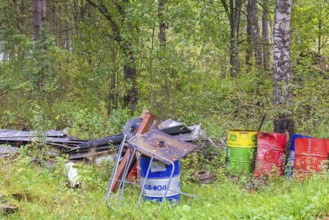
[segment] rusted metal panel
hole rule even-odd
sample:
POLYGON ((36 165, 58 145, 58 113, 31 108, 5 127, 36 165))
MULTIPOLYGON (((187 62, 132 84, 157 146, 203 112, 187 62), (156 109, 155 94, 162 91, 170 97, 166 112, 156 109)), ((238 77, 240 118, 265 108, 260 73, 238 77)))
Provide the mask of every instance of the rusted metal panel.
POLYGON ((137 150, 144 154, 151 157, 154 156, 158 160, 165 162, 162 158, 165 158, 171 161, 179 160, 188 154, 194 151, 198 146, 180 140, 176 138, 157 130, 152 130, 142 135, 138 135, 133 138, 128 143, 137 146, 137 150))

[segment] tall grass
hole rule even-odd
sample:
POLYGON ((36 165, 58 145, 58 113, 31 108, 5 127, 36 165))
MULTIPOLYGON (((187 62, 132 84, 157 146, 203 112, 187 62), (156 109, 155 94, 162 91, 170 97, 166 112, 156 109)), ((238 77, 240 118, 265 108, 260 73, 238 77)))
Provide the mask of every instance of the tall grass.
POLYGON ((9 219, 306 219, 325 218, 329 212, 329 175, 314 176, 302 181, 283 178, 271 180, 256 192, 252 193, 244 189, 249 177, 243 177, 237 182, 224 175, 223 168, 217 167, 217 178, 214 183, 207 185, 201 185, 187 180, 190 171, 182 169, 182 190, 200 197, 194 198, 183 196, 178 205, 170 207, 167 203, 162 206, 148 202, 143 202, 139 208, 136 207, 139 190, 137 186, 127 186, 122 207, 118 207, 114 210, 108 209, 103 201, 108 178, 111 172, 111 164, 104 164, 100 166, 82 164, 78 166, 82 184, 80 188, 74 189, 68 187, 68 181, 64 174, 64 165, 65 159, 60 158, 51 166, 45 164, 37 165, 30 162, 31 157, 25 156, 9 160, 0 160, 0 195, 9 195, 0 200, 19 206, 19 211, 8 215, 0 214, 0 218, 9 219), (16 199, 10 194, 20 194, 22 198, 16 199))

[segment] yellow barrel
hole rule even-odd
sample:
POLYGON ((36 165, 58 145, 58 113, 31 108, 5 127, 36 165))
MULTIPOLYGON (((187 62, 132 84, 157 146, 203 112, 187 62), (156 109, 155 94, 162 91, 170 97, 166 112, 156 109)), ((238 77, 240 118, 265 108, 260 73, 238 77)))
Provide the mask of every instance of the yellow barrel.
POLYGON ((253 130, 230 130, 226 133, 228 133, 228 146, 232 147, 247 148, 255 148, 257 145, 257 131, 253 130))
POLYGON ((253 130, 231 130, 227 131, 228 137, 228 152, 227 150, 228 166, 232 172, 238 171, 236 172, 243 172, 252 173, 254 168, 257 143, 257 131, 253 130))

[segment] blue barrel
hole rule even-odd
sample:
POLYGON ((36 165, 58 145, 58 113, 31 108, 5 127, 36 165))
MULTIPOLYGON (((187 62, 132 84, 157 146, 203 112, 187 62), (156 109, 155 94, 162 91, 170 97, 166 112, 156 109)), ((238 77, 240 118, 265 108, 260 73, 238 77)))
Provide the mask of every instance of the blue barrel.
POLYGON ((297 134, 293 134, 291 138, 290 147, 290 149, 287 164, 287 168, 286 173, 288 176, 292 176, 293 174, 294 163, 295 153, 295 139, 298 138, 310 138, 310 136, 308 136, 297 134))
MULTIPOLYGON (((162 162, 155 160, 153 160, 149 173, 148 177, 146 180, 142 193, 144 199, 154 201, 161 202, 167 189, 168 183, 173 169, 173 165, 167 165, 162 162)), ((173 176, 170 183, 169 188, 166 195, 166 199, 171 202, 178 202, 180 199, 180 164, 179 160, 174 162, 174 169, 173 176)), ((150 164, 151 158, 142 156, 140 160, 140 166, 141 170, 140 174, 141 182, 141 187, 146 177, 147 171, 150 164)))

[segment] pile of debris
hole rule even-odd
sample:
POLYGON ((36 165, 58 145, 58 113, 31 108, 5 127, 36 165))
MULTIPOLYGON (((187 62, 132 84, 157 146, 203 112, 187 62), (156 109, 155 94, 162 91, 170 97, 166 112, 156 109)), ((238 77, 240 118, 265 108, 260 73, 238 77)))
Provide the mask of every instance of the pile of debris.
MULTIPOLYGON (((113 149, 117 149, 124 138, 124 134, 131 138, 133 133, 132 127, 138 125, 141 121, 141 117, 128 121, 123 130, 123 133, 94 140, 83 140, 69 135, 62 131, 50 130, 46 132, 10 130, 6 129, 4 130, 0 130, 0 158, 19 153, 19 147, 34 143, 41 147, 46 145, 52 147, 50 148, 57 151, 56 155, 63 153, 69 155, 69 159, 75 161, 93 157, 97 158, 114 152, 113 149)), ((201 129, 199 125, 189 127, 179 122, 169 119, 156 126, 155 124, 151 127, 157 127, 156 129, 173 136, 182 141, 191 142, 199 139, 201 129)))
MULTIPOLYGON (((169 119, 161 123, 155 122, 155 116, 147 111, 143 111, 141 118, 136 118, 127 122, 123 129, 123 133, 94 140, 84 140, 71 136, 64 132, 52 130, 46 132, 7 130, 0 130, 0 157, 8 157, 11 155, 20 153, 20 147, 30 145, 40 147, 48 146, 46 152, 52 156, 63 154, 69 155, 70 162, 65 165, 66 174, 70 182, 70 187, 79 187, 80 183, 79 179, 78 170, 74 166, 74 162, 85 159, 91 159, 97 161, 101 160, 105 157, 111 157, 115 164, 112 173, 106 194, 105 199, 107 206, 113 208, 117 200, 116 192, 120 191, 120 206, 124 194, 125 184, 134 183, 140 180, 141 192, 136 206, 138 206, 142 197, 145 199, 154 197, 156 201, 164 201, 164 198, 178 201, 181 195, 195 196, 181 192, 180 187, 180 179, 179 175, 180 171, 179 162, 185 156, 197 149, 197 146, 190 142, 201 141, 214 143, 208 138, 202 134, 200 125, 191 126, 187 126, 179 122, 169 119), (149 173, 156 172, 161 172, 169 176, 159 181, 151 176, 149 179, 149 173), (158 192, 155 196, 148 196, 154 191, 154 187, 162 192, 158 192), (143 166, 146 170, 141 170, 141 161, 144 165, 144 162, 150 160, 147 165, 143 166)), ((214 174, 206 172, 199 173, 200 183, 209 183, 213 181, 214 174)))

